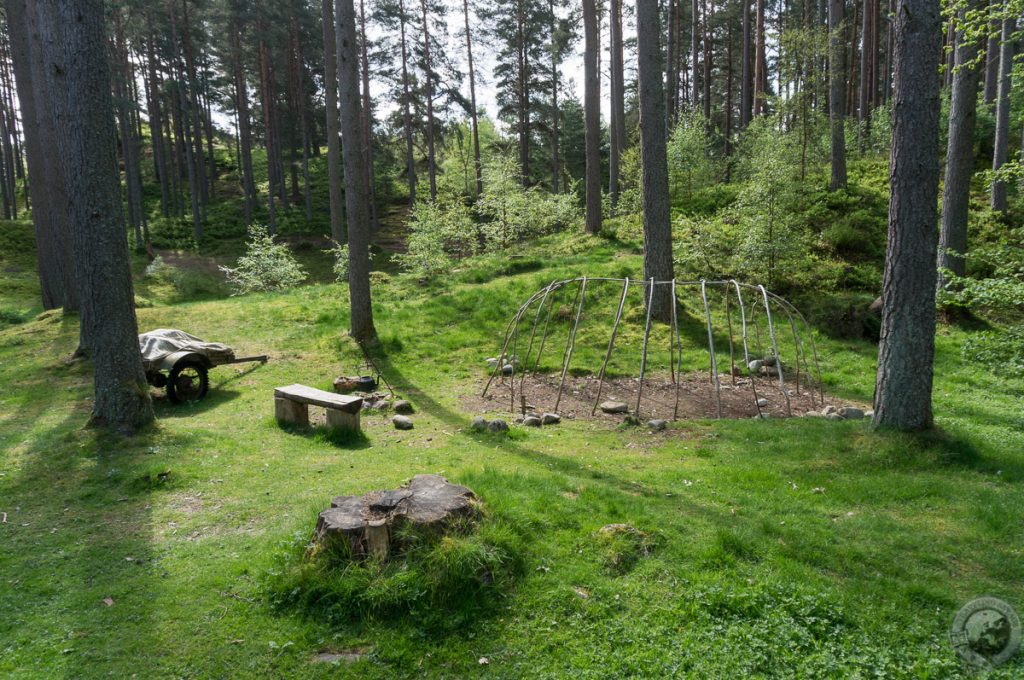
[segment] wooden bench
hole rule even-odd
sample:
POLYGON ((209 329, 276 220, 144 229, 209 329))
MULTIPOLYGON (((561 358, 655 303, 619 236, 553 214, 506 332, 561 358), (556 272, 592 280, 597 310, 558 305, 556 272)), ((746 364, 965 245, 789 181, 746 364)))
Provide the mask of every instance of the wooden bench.
POLYGON ((278 423, 287 423, 301 425, 308 425, 308 406, 312 404, 326 409, 327 426, 336 429, 360 430, 360 415, 363 401, 362 397, 356 397, 329 392, 298 384, 293 384, 283 387, 275 388, 275 417, 278 423))

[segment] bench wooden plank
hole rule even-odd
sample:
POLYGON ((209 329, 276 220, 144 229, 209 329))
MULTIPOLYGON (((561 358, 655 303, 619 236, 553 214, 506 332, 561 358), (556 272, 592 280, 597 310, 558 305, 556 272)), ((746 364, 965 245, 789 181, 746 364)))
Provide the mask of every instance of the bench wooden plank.
POLYGON ((287 386, 275 388, 275 397, 286 399, 305 404, 310 404, 347 413, 359 413, 362 407, 363 399, 359 397, 337 394, 298 384, 293 384, 287 386))

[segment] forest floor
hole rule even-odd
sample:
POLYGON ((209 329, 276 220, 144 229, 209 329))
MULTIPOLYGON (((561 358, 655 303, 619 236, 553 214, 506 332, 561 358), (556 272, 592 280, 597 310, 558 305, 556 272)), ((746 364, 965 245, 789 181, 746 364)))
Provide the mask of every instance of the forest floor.
MULTIPOLYGON (((148 285, 148 306, 138 310, 140 330, 169 326, 272 358, 266 365, 216 368, 208 397, 194 406, 174 406, 154 391, 158 425, 129 440, 83 428, 92 398, 88 365, 64 362, 76 345, 78 319, 51 312, 37 317, 30 253, 0 249, 0 303, 5 311, 0 330, 0 675, 16 677, 639 677, 966 677, 947 637, 958 607, 979 594, 999 596, 1024 609, 1024 378, 993 372, 962 357, 961 344, 972 331, 942 326, 937 342, 935 408, 938 431, 924 436, 870 431, 866 422, 800 418, 680 420, 665 435, 604 420, 571 419, 539 429, 514 427, 506 437, 470 431, 472 416, 511 417, 503 400, 485 410, 477 395, 509 317, 522 301, 552 280, 582 275, 639 276, 641 255, 622 245, 570 236, 549 238, 511 263, 498 256, 475 258, 429 286, 395 275, 375 288, 375 315, 382 342, 375 358, 395 391, 415 404, 415 430, 398 433, 385 414, 364 414, 365 438, 350 441, 280 429, 273 420, 273 387, 296 382, 327 389, 332 378, 358 368, 360 353, 347 336, 347 290, 323 281, 282 293, 194 300, 148 285), (438 617, 376 616, 341 621, 275 605, 271 584, 284 568, 281 551, 307 542, 319 511, 335 496, 388 488, 428 471, 473 488, 494 518, 521 533, 522 570, 500 597, 438 617), (594 535, 609 523, 629 523, 651 536, 650 548, 627 568, 611 569, 594 535)), ((876 354, 874 344, 815 333, 827 397, 834 403, 870 402, 876 354)), ((577 340, 580 366, 598 365, 604 335, 598 314, 577 340)), ((684 357, 687 372, 707 371, 698 325, 684 357)), ((613 378, 635 376, 635 353, 623 352, 613 378)), ((1024 654, 991 677, 1022 677, 1024 654)), ((640 339, 634 322, 618 342, 624 347, 640 339)))

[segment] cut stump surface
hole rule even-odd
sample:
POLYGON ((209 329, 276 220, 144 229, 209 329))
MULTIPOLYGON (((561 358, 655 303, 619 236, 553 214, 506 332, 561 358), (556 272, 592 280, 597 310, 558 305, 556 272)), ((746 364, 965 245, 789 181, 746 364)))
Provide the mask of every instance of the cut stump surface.
POLYGON ((478 506, 475 494, 466 487, 450 483, 439 475, 424 474, 416 476, 406 485, 398 489, 373 491, 361 496, 339 496, 334 498, 330 508, 320 513, 314 535, 315 542, 322 545, 347 546, 354 557, 372 555, 383 558, 396 549, 393 528, 406 522, 417 528, 441 533, 457 524, 460 520, 471 519, 477 515, 478 506))

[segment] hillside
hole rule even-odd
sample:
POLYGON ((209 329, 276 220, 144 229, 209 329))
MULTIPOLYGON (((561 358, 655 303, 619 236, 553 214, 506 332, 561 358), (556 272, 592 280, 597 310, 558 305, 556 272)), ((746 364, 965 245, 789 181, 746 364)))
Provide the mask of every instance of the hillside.
MULTIPOLYGON (((365 438, 345 439, 281 430, 273 420, 272 388, 295 381, 327 389, 334 376, 354 372, 362 359, 347 337, 345 286, 321 281, 285 292, 227 297, 198 288, 190 292, 143 277, 144 261, 136 265, 140 330, 169 326, 271 357, 266 366, 215 368, 209 397, 193 406, 173 406, 155 391, 158 426, 130 440, 82 428, 92 395, 87 365, 65 362, 77 340, 77 321, 54 312, 34 316, 34 291, 25 240, 3 253, 4 309, 21 310, 0 329, 0 530, 5 548, 0 553, 0 673, 29 677, 228 677, 473 677, 764 676, 782 671, 798 677, 956 677, 963 672, 946 636, 955 610, 978 593, 1024 602, 1021 514, 1024 510, 1024 378, 965 361, 960 346, 974 331, 943 326, 938 337, 935 404, 939 433, 918 436, 870 432, 865 421, 837 422, 816 418, 679 421, 664 433, 583 418, 536 430, 514 426, 508 436, 474 433, 468 427, 489 357, 497 354, 505 323, 523 299, 552 280, 580 275, 640 276, 640 255, 623 242, 559 234, 524 249, 510 262, 494 255, 464 260, 448 277, 423 285, 407 275, 380 276, 375 283, 375 315, 384 340, 374 356, 388 381, 417 408, 414 431, 396 432, 385 415, 364 414, 365 438), (452 544, 443 567, 370 578, 363 572, 311 576, 298 564, 318 513, 334 495, 390 488, 421 472, 435 472, 477 491, 488 510, 481 538, 452 544), (476 598, 450 592, 488 563, 503 568, 476 598), (628 523, 646 533, 638 543, 604 540, 597 530, 611 523, 628 523), (349 655, 334 664, 313 661, 321 652, 349 655), (353 601, 348 586, 366 589, 353 601)), ((834 403, 871 401, 876 349, 870 341, 836 339, 816 331, 826 392, 834 403)), ((1024 670, 1020 657, 990 677, 1018 677, 1024 670)), ((686 358, 705 371, 696 347, 686 358)))

